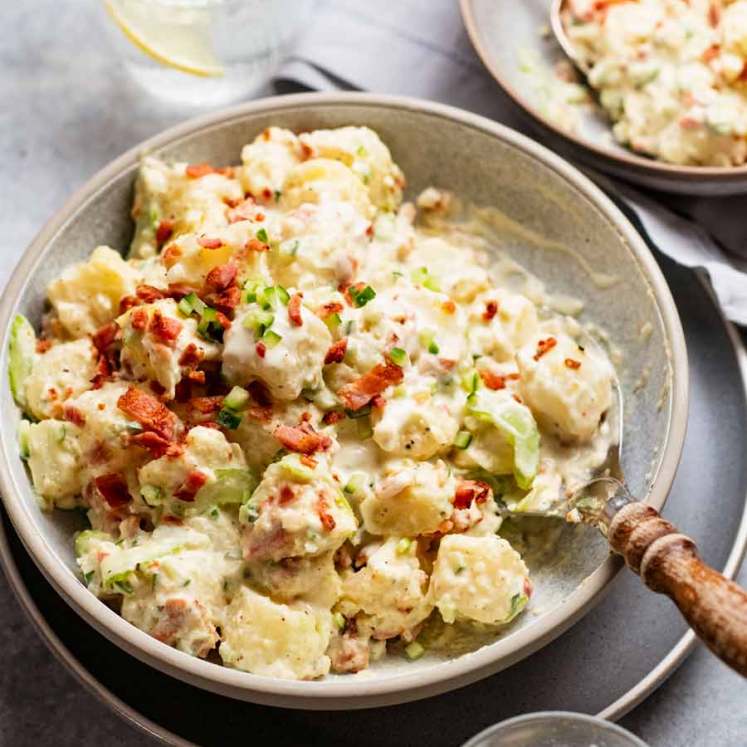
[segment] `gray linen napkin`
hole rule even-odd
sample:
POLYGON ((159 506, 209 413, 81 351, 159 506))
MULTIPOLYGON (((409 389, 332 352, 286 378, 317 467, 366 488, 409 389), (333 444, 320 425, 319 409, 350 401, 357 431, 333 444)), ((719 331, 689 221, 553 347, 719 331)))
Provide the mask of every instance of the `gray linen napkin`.
MULTIPOLYGON (((293 85, 319 90, 355 89, 428 98, 470 110, 525 131, 526 127, 482 66, 470 44, 455 0, 402 0, 373 3, 362 0, 320 0, 312 21, 290 58, 276 75, 275 85, 293 85)), ((742 217, 747 207, 747 197, 696 199, 645 194, 618 182, 593 175, 607 191, 623 199, 633 209, 653 244, 672 259, 688 267, 702 267, 707 271, 727 318, 747 326, 747 260, 738 256, 747 257, 747 221, 742 217)))

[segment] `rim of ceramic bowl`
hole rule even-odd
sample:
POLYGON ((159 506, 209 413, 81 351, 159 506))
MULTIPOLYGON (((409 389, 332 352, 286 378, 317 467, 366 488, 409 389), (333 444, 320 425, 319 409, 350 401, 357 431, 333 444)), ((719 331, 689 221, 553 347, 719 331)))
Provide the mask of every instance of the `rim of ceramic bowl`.
MULTIPOLYGON (((647 743, 628 730, 614 723, 599 717, 583 713, 570 711, 538 711, 540 712, 527 713, 516 716, 497 723, 483 730, 464 743, 462 747, 489 747, 488 739, 496 734, 509 731, 514 727, 533 723, 544 724, 556 724, 561 721, 567 721, 591 725, 628 740, 630 747, 648 747, 647 743)), ((511 737, 510 733, 505 735, 511 737)))
MULTIPOLYGON (((195 658, 161 643, 129 623, 84 588, 72 571, 58 561, 47 539, 36 532, 30 511, 20 496, 22 490, 9 465, 16 458, 15 443, 0 443, 0 492, 14 527, 33 560, 60 595, 91 625, 133 655, 171 675, 220 693, 263 703, 309 708, 364 707, 405 702, 463 686, 515 663, 558 636, 584 614, 597 601, 621 567, 620 559, 610 556, 572 592, 563 604, 538 617, 531 625, 482 648, 447 661, 438 662, 422 670, 382 677, 347 677, 317 681, 282 680, 248 673, 195 658)), ((198 132, 205 132, 252 114, 353 105, 378 107, 429 115, 479 130, 523 152, 554 171, 595 206, 623 239, 656 299, 670 353, 672 406, 659 463, 646 500, 660 509, 671 487, 684 443, 687 416, 688 366, 684 335, 674 302, 663 275, 641 237, 610 199, 584 175, 557 155, 523 135, 483 117, 453 107, 414 98, 350 92, 293 94, 257 100, 189 120, 140 143, 104 167, 76 192, 31 242, 10 278, 0 304, 1 362, 6 360, 8 330, 27 274, 58 231, 113 179, 138 162, 143 152, 155 150, 198 132)))
POLYGON ((682 166, 663 162, 641 156, 632 151, 614 151, 601 147, 590 141, 565 130, 546 117, 514 88, 508 81, 485 47, 473 11, 474 0, 460 0, 461 15, 471 42, 486 69, 500 87, 517 106, 528 114, 539 124, 567 142, 617 166, 635 170, 639 173, 662 178, 679 179, 683 182, 707 182, 717 184, 728 184, 732 182, 743 182, 747 177, 747 165, 728 167, 700 166, 682 166))

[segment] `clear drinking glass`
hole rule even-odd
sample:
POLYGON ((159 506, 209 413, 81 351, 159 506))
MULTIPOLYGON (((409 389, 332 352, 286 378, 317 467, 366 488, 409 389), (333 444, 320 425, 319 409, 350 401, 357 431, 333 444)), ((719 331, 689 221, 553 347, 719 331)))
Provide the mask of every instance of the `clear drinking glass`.
POLYGON ((265 84, 310 16, 314 0, 103 0, 112 39, 131 77, 147 91, 162 100, 191 107, 212 107, 250 96, 265 84))
POLYGON ((647 747, 646 743, 628 731, 617 725, 606 720, 580 713, 556 711, 527 714, 506 720, 484 730, 468 741, 462 747, 647 747))

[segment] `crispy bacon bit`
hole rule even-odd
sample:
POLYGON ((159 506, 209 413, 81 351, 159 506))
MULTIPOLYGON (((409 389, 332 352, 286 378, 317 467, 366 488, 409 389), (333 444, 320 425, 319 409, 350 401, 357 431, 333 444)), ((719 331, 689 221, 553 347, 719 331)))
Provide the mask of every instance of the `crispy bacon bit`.
POLYGON ((197 493, 200 489, 207 481, 207 475, 199 470, 192 470, 187 476, 181 487, 174 493, 174 497, 185 502, 193 502, 197 493))
POLYGON ((371 222, 366 229, 365 234, 370 238, 374 237, 375 231, 374 226, 371 222))
POLYGON ((309 422, 311 419, 311 413, 307 411, 303 411, 300 416, 300 421, 303 422, 309 422))
POLYGON ((193 370, 189 370, 184 373, 185 378, 193 383, 198 384, 205 384, 206 380, 206 375, 205 371, 193 370))
POLYGON ((129 444, 148 450, 155 459, 165 455, 173 447, 177 447, 171 441, 152 431, 145 431, 130 436, 128 440, 129 444))
POLYGON ((684 116, 680 118, 679 123, 680 127, 684 129, 689 130, 697 129, 701 126, 701 122, 693 117, 689 116, 684 116))
POLYGON ((520 379, 521 377, 519 373, 518 372, 514 372, 506 375, 505 378, 507 380, 515 381, 520 379))
POLYGON ((519 395, 514 393, 512 396, 515 401, 520 404, 523 404, 523 400, 522 399, 519 395))
POLYGON ((331 513, 328 510, 328 505, 323 495, 318 497, 317 504, 317 512, 324 529, 330 532, 335 528, 336 524, 335 520, 331 513))
POLYGON ((288 313, 289 319, 292 325, 299 327, 303 325, 302 312, 302 295, 299 293, 295 293, 291 297, 288 303, 288 313))
POLYGON ((280 491, 279 501, 280 505, 284 505, 294 500, 295 494, 293 490, 288 484, 283 485, 280 491))
POLYGON ((318 463, 314 458, 304 453, 300 458, 300 462, 311 469, 315 469, 318 463))
POLYGON ((112 371, 111 367, 107 359, 103 355, 99 357, 97 364, 96 373, 90 381, 94 389, 100 389, 105 381, 110 378, 112 371))
POLYGON ((178 360, 179 365, 184 367, 193 368, 197 367, 204 356, 203 351, 199 349, 195 343, 190 342, 182 353, 178 360))
POLYGON ((537 361, 548 352, 557 345, 557 341, 555 337, 550 337, 539 341, 537 345, 537 351, 533 357, 535 361, 537 361))
POLYGON ((164 298, 165 296, 164 292, 157 288, 143 283, 136 288, 136 297, 142 302, 148 304, 164 298))
POLYGON ((263 359, 266 354, 266 345, 260 341, 255 344, 255 349, 258 356, 263 359))
POLYGON ((146 329, 149 320, 147 311, 143 308, 136 308, 132 310, 130 317, 130 322, 133 329, 141 332, 146 329))
POLYGON ((81 427, 85 425, 86 419, 83 413, 78 409, 70 405, 66 405, 63 412, 64 419, 72 423, 81 427))
POLYGON ((137 297, 132 295, 126 295, 121 298, 119 302, 119 313, 123 314, 130 309, 138 305, 139 301, 137 297))
POLYGON ((270 247, 268 244, 262 242, 256 238, 251 238, 246 242, 245 247, 248 251, 262 252, 269 251, 270 247))
POLYGON ((155 236, 158 247, 162 245, 171 238, 174 229, 174 225, 173 221, 166 219, 160 221, 156 230, 155 236))
POLYGON ((146 430, 152 431, 169 441, 174 440, 176 434, 177 418, 167 407, 154 397, 131 386, 118 400, 117 404, 119 409, 137 422, 146 430))
POLYGON ((567 357, 564 361, 565 366, 570 369, 575 370, 579 369, 581 366, 581 362, 567 357))
POLYGON ((322 419, 323 423, 329 425, 334 424, 342 420, 346 417, 344 413, 336 410, 333 410, 326 412, 322 419))
POLYGON ((371 399, 371 404, 374 409, 383 409, 386 405, 386 401, 384 397, 380 395, 376 395, 371 399))
POLYGON ((194 179, 202 177, 212 173, 216 173, 216 169, 209 164, 202 162, 204 163, 190 164, 186 167, 185 173, 187 177, 194 179))
POLYGON ((110 322, 97 330, 92 337, 93 345, 101 352, 106 351, 109 346, 112 345, 119 331, 118 325, 114 322, 110 322))
POLYGON ((332 314, 341 312, 344 308, 342 304, 338 302, 330 302, 321 306, 317 313, 320 318, 325 319, 332 314))
POLYGON ((272 398, 266 385, 260 381, 256 380, 249 383, 246 388, 249 392, 255 402, 262 408, 272 408, 272 398))
POLYGON ((456 365, 457 361, 453 359, 439 358, 439 362, 442 367, 447 370, 452 370, 456 365))
POLYGON ((488 300, 485 305, 485 310, 482 315, 482 316, 485 321, 489 321, 493 319, 496 315, 498 311, 498 305, 497 301, 493 300, 488 300))
POLYGON ((527 597, 531 597, 533 592, 533 587, 531 582, 529 578, 524 578, 523 583, 523 592, 527 597))
POLYGON ((227 218, 230 224, 242 221, 249 220, 252 218, 256 210, 255 200, 250 196, 243 200, 230 206, 229 210, 227 212, 227 218))
POLYGON ((387 358, 386 363, 377 365, 363 376, 339 389, 337 394, 347 408, 355 411, 360 409, 370 402, 373 397, 381 393, 390 385, 400 383, 404 377, 403 369, 387 358))
POLYGON ((42 354, 46 353, 52 346, 51 340, 47 339, 38 339, 35 348, 37 353, 42 354))
POLYGON ((448 314, 454 314, 456 310, 456 306, 454 302, 450 299, 443 302, 441 306, 444 312, 448 314))
POLYGON ((263 222, 265 219, 265 215, 262 213, 257 212, 254 217, 255 221, 259 222, 263 222))
POLYGON ((48 397, 53 401, 57 400, 58 398, 58 394, 56 389, 52 387, 48 389, 48 397))
POLYGON ((189 408, 202 415, 208 415, 217 412, 221 409, 223 401, 223 396, 206 396, 202 397, 194 397, 189 400, 189 408))
POLYGON ((709 47, 702 53, 701 58, 702 61, 707 64, 718 56, 720 51, 720 47, 717 43, 709 47))
POLYGON ((197 292, 197 289, 187 285, 179 283, 171 283, 168 287, 166 294, 168 297, 178 301, 193 292, 197 292))
POLYGON ((469 508, 473 501, 479 504, 486 502, 491 494, 491 487, 486 483, 481 481, 469 480, 464 480, 459 482, 453 500, 453 504, 456 509, 464 509, 469 508))
POLYGON ((205 281, 205 288, 209 291, 223 291, 235 283, 238 272, 237 265, 228 262, 227 264, 219 265, 210 270, 205 281))
POLYGON ((324 360, 325 366, 334 363, 341 363, 344 359, 347 348, 347 338, 343 338, 333 343, 327 352, 324 360))
MULTIPOLYGON (((206 302, 224 315, 232 314, 240 302, 241 298, 241 291, 237 285, 233 285, 220 292, 206 294, 204 298, 206 302)), ((224 329, 228 327, 224 324, 224 329)))
POLYGON ((217 249, 224 245, 220 238, 212 238, 204 236, 200 236, 198 240, 198 244, 202 247, 208 249, 217 249))
POLYGON ((327 435, 316 432, 309 423, 302 423, 301 425, 293 427, 285 425, 279 425, 275 430, 273 435, 287 450, 303 454, 312 454, 317 451, 325 450, 331 446, 331 440, 327 435))
POLYGON ((506 377, 494 373, 484 369, 479 371, 479 375, 484 383, 489 389, 498 390, 505 388, 506 384, 506 377))
POLYGON ((273 191, 266 187, 262 191, 262 196, 264 200, 268 201, 272 199, 273 195, 273 191))
POLYGON ((157 395, 160 397, 164 395, 166 391, 165 387, 157 381, 149 381, 148 384, 149 388, 157 395))
POLYGON ((181 248, 175 244, 171 244, 165 249, 161 255, 162 261, 165 267, 169 269, 177 263, 182 254, 181 248))
POLYGON ((153 337, 163 344, 169 347, 174 347, 177 339, 182 329, 182 324, 176 319, 163 315, 160 311, 156 310, 151 319, 148 330, 153 337))
POLYGON ((95 478, 94 483, 96 488, 110 508, 115 509, 119 508, 129 503, 132 499, 125 481, 119 474, 111 473, 95 478))
POLYGON ((708 15, 708 20, 710 25, 714 28, 718 27, 721 17, 721 10, 717 2, 711 2, 709 6, 708 15))

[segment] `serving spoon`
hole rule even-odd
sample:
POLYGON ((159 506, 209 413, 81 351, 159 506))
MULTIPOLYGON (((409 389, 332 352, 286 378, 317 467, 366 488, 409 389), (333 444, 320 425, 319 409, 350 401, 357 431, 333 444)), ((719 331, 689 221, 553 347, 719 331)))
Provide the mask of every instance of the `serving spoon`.
MULTIPOLYGON (((747 591, 705 563, 699 555, 695 542, 662 517, 655 508, 634 498, 625 485, 620 461, 623 439, 622 395, 619 382, 615 377, 613 403, 607 414, 610 423, 616 423, 618 431, 616 442, 610 446, 607 457, 592 479, 569 493, 561 489, 556 501, 540 511, 518 511, 504 505, 500 509, 504 516, 552 518, 594 526, 605 535, 613 552, 623 557, 628 567, 640 576, 646 586, 655 592, 667 595, 676 605, 689 625, 713 653, 743 676, 747 677, 747 591)), ((585 332, 583 346, 599 346, 585 332)))

